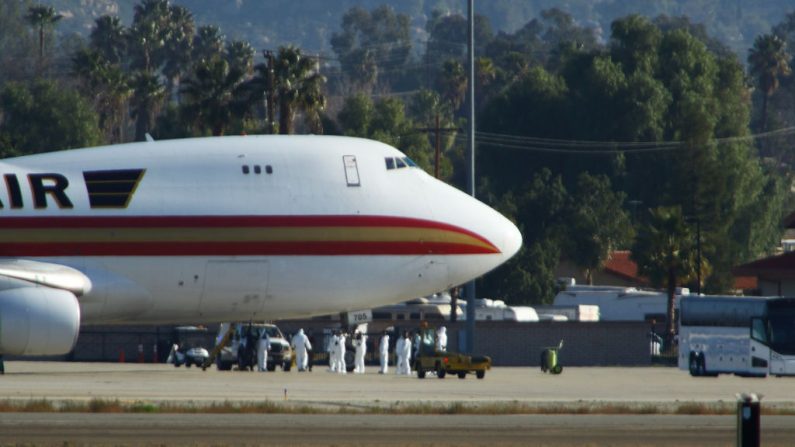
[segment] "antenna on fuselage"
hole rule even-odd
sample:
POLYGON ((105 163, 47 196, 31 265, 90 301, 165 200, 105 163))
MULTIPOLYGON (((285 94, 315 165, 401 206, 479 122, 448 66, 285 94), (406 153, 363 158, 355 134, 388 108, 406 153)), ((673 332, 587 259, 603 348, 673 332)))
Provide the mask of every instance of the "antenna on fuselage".
POLYGON ((155 141, 151 134, 147 132, 145 135, 145 138, 147 142, 153 142, 155 141))

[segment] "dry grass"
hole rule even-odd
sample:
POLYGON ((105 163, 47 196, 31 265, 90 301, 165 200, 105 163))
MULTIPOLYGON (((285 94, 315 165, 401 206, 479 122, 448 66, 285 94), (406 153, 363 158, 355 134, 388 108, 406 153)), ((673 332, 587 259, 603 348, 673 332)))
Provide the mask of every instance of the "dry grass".
MULTIPOLYGON (((706 403, 690 402, 671 404, 639 404, 586 402, 566 403, 529 403, 517 402, 467 403, 461 402, 439 403, 415 402, 410 403, 396 402, 391 404, 357 405, 314 404, 271 401, 241 402, 224 401, 206 404, 191 402, 151 402, 139 401, 127 402, 116 399, 93 399, 86 401, 51 401, 44 399, 24 400, 0 400, 0 413, 9 412, 44 413, 58 412, 71 413, 147 413, 182 414, 354 414, 399 415, 560 415, 564 414, 581 415, 591 414, 622 415, 666 414, 671 415, 730 415, 736 412, 735 404, 726 403, 706 403)), ((763 405, 761 414, 795 416, 795 408, 791 406, 780 407, 763 405)))

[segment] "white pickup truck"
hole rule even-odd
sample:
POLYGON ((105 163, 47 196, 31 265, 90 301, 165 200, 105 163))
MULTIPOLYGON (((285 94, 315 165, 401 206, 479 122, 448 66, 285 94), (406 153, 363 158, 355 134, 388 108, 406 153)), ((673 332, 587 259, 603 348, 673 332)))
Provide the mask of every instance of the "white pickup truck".
MULTIPOLYGON (((234 331, 228 343, 220 352, 216 358, 216 365, 218 370, 230 370, 236 365, 239 370, 253 370, 257 365, 256 349, 257 341, 262 335, 262 331, 266 331, 270 341, 267 366, 268 371, 274 371, 277 365, 287 372, 291 369, 293 358, 293 353, 289 343, 276 325, 262 323, 233 323, 234 331)), ((222 339, 229 327, 229 324, 222 324, 219 330, 218 341, 222 339)))

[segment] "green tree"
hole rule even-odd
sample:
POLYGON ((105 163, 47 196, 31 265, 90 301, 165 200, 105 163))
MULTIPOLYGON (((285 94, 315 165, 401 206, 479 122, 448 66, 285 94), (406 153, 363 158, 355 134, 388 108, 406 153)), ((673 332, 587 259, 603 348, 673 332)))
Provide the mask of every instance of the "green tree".
POLYGON ((193 44, 193 37, 195 30, 195 24, 191 12, 183 7, 174 5, 169 7, 169 19, 167 25, 167 38, 164 49, 165 57, 165 61, 162 71, 168 82, 169 87, 172 92, 175 90, 179 80, 190 68, 192 64, 193 44))
POLYGON ((467 86, 468 84, 467 75, 462 64, 455 60, 451 59, 444 62, 437 80, 437 87, 443 97, 449 104, 453 111, 458 111, 463 104, 466 97, 467 86))
POLYGON ((360 7, 353 7, 344 14, 342 20, 342 30, 333 34, 331 38, 331 45, 339 60, 344 74, 355 84, 361 88, 370 89, 378 83, 378 74, 380 70, 386 73, 394 74, 402 68, 409 59, 412 47, 410 31, 410 20, 407 15, 396 13, 393 8, 386 4, 369 11, 360 7))
POLYGON ((489 296, 499 296, 514 304, 550 304, 557 290, 554 270, 558 263, 562 254, 571 205, 571 197, 564 185, 561 176, 555 175, 548 169, 541 169, 533 175, 531 180, 515 190, 498 196, 493 194, 488 179, 482 181, 479 196, 515 222, 523 234, 524 246, 512 260, 481 279, 478 287, 479 293, 489 296))
POLYGON ((236 40, 227 43, 225 54, 226 61, 232 69, 236 70, 246 75, 252 74, 253 70, 253 63, 255 51, 251 44, 245 41, 236 40))
POLYGON ((132 69, 141 70, 147 73, 152 73, 159 69, 163 62, 165 44, 168 39, 169 7, 168 0, 142 0, 140 4, 135 5, 133 22, 128 32, 132 69))
POLYGON ((102 139, 98 124, 98 118, 87 101, 77 92, 47 80, 38 80, 28 84, 8 82, 0 92, 0 141, 4 141, 21 154, 27 154, 53 151, 65 149, 94 146, 100 144, 102 139))
POLYGON ((199 27, 196 34, 193 39, 193 60, 198 64, 209 61, 216 58, 222 57, 224 53, 224 45, 225 37, 217 26, 211 26, 207 25, 199 27))
POLYGON ((95 25, 90 34, 90 47, 95 50, 106 60, 112 64, 120 64, 123 60, 127 52, 128 39, 127 38, 127 31, 118 17, 106 15, 96 19, 95 25))
POLYGON ((566 254, 575 264, 584 269, 587 282, 592 285, 593 273, 602 268, 612 252, 624 246, 633 238, 628 212, 623 208, 626 195, 622 192, 613 191, 609 178, 603 175, 593 176, 584 172, 579 176, 576 188, 573 192, 568 219, 568 235, 564 242, 566 254))
POLYGON ((56 13, 53 7, 38 5, 29 8, 26 20, 37 29, 39 44, 39 58, 40 64, 43 59, 44 53, 45 34, 46 30, 54 26, 63 16, 56 13))
POLYGON ((183 105, 183 114, 201 131, 210 130, 213 136, 223 135, 231 125, 235 119, 242 119, 247 113, 251 106, 250 98, 244 84, 244 74, 239 67, 232 67, 225 59, 215 59, 198 64, 195 74, 184 81, 182 91, 185 98, 183 105))
POLYGON ((790 55, 786 52, 786 42, 774 34, 760 35, 755 39, 753 47, 749 51, 748 61, 751 74, 755 79, 757 85, 761 91, 762 97, 761 123, 760 128, 763 133, 767 128, 768 100, 778 88, 780 78, 791 74, 791 68, 789 64, 790 55))
POLYGON ((124 117, 128 100, 132 94, 129 79, 121 67, 106 60, 100 52, 89 48, 85 48, 76 52, 72 59, 74 75, 78 77, 81 92, 88 100, 92 101, 100 119, 100 126, 104 131, 107 141, 114 143, 123 142, 124 129, 126 121, 124 117))
POLYGON ((0 67, 4 67, 0 71, 0 85, 9 80, 23 81, 34 77, 34 60, 37 53, 37 43, 29 31, 26 17, 28 2, 16 1, 2 1, 0 5, 0 67))
POLYGON ((676 287, 685 283, 696 276, 697 268, 695 244, 695 238, 685 221, 681 207, 660 207, 650 210, 647 223, 639 228, 632 250, 632 259, 638 264, 638 273, 648 278, 653 286, 665 288, 668 296, 667 313, 667 340, 668 346, 673 341, 676 325, 674 311, 674 303, 676 287))
POLYGON ((406 113, 406 106, 400 99, 393 97, 384 98, 374 103, 369 96, 362 94, 357 94, 346 99, 337 118, 340 128, 345 135, 374 139, 393 146, 403 151, 425 170, 431 172, 433 167, 431 153, 431 148, 427 137, 416 130, 416 123, 406 113))
POLYGON ((300 49, 290 46, 279 48, 274 65, 275 90, 279 106, 279 133, 284 134, 292 134, 294 130, 294 121, 297 110, 303 111, 308 120, 313 131, 318 131, 319 119, 319 114, 325 106, 325 97, 322 92, 322 87, 327 79, 317 71, 317 62, 303 55, 300 49))
POLYGON ((154 119, 166 96, 166 89, 161 83, 158 76, 144 71, 140 71, 135 74, 132 79, 130 84, 134 91, 131 99, 132 115, 136 120, 135 131, 135 141, 144 141, 146 133, 150 132, 154 123, 154 119))

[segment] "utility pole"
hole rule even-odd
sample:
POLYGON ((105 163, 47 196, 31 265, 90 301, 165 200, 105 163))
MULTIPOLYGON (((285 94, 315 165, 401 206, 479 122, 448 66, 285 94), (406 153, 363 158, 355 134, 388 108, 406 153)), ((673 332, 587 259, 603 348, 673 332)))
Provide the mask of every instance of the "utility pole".
POLYGON ((435 126, 436 130, 435 135, 435 151, 434 174, 435 178, 439 180, 440 172, 440 163, 441 141, 440 137, 441 132, 440 127, 440 118, 438 110, 435 115, 435 126))
POLYGON ((270 50, 265 50, 264 55, 266 59, 267 75, 266 104, 267 112, 267 118, 266 120, 269 134, 274 132, 274 76, 274 65, 275 65, 273 52, 270 50))
MULTIPOLYGON (((468 142, 469 170, 467 180, 467 192, 473 197, 475 197, 475 107, 474 82, 475 78, 474 49, 474 0, 468 0, 468 54, 467 52, 469 70, 468 81, 468 93, 467 97, 468 109, 468 142)), ((465 352, 470 353, 474 352, 475 320, 475 296, 476 292, 474 280, 466 284, 465 293, 467 302, 466 321, 466 341, 465 352)))
POLYGON ((440 124, 440 115, 438 110, 435 115, 435 127, 415 128, 416 131, 421 132, 434 132, 435 138, 434 177, 439 180, 440 174, 441 142, 441 132, 458 132, 460 129, 456 127, 448 127, 442 128, 440 124))

